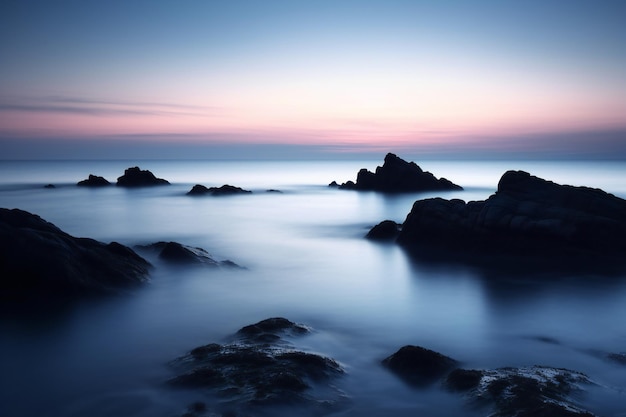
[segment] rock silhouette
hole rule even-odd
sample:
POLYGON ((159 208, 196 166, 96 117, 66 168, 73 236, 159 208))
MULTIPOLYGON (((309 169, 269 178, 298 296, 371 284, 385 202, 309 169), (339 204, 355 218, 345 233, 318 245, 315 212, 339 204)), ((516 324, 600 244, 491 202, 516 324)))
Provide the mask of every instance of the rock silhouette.
POLYGON ((193 196, 209 195, 216 196, 230 195, 243 194, 248 194, 252 192, 238 187, 226 184, 220 187, 212 187, 208 188, 200 184, 195 184, 192 188, 187 194, 193 196))
POLYGON ((107 244, 91 239, 73 237, 36 215, 17 209, 0 209, 0 293, 2 297, 38 295, 71 295, 77 293, 100 292, 109 292, 146 281, 150 264, 129 248, 115 242, 107 244))
MULTIPOLYGON (((347 189, 363 191, 402 192, 439 191, 462 190, 461 186, 455 184, 444 178, 437 179, 432 173, 422 170, 418 165, 413 162, 408 162, 398 157, 395 154, 389 153, 385 156, 383 166, 378 166, 373 174, 365 168, 358 171, 356 183, 349 181, 340 185, 339 189, 347 189)), ((333 181, 328 185, 336 188, 337 182, 333 181)))
POLYGON ((103 177, 90 174, 88 178, 77 183, 78 186, 97 187, 107 186, 111 185, 111 183, 103 177))
POLYGON ((453 359, 434 351, 418 346, 408 345, 403 347, 393 354, 382 361, 383 364, 410 384, 415 385, 427 385, 442 377, 447 373, 457 366, 458 362, 453 359))
POLYGON ((397 241, 419 256, 441 260, 520 267, 520 259, 529 268, 552 266, 565 270, 615 268, 622 269, 626 263, 626 201, 598 189, 557 184, 531 175, 522 171, 508 171, 500 179, 497 192, 484 201, 465 202, 458 199, 447 200, 440 198, 417 200, 402 226, 397 241))
POLYGON ((372 228, 366 235, 366 238, 373 240, 378 240, 382 241, 395 239, 399 235, 400 229, 400 225, 393 221, 389 220, 385 220, 380 223, 372 228))
POLYGON ((124 175, 117 178, 116 186, 127 187, 138 187, 162 185, 169 185, 169 182, 164 179, 158 178, 151 172, 148 170, 142 170, 138 167, 132 167, 125 170, 124 175))

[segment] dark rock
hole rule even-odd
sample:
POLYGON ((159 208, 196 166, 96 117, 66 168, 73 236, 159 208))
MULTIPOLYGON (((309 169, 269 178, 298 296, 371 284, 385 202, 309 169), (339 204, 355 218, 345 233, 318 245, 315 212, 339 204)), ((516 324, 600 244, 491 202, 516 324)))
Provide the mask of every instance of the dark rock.
POLYGON ((581 373, 564 369, 536 366, 524 368, 504 368, 492 370, 466 370, 458 369, 450 373, 446 380, 446 386, 455 391, 466 391, 469 397, 476 402, 491 404, 495 409, 494 415, 505 417, 593 417, 593 414, 579 407, 572 398, 572 394, 582 391, 582 385, 591 384, 587 376, 581 373))
POLYGON ((281 190, 273 189, 269 189, 265 191, 268 193, 279 193, 279 194, 283 192, 281 190))
POLYGON ((400 231, 400 225, 390 220, 385 220, 372 228, 366 235, 366 238, 373 240, 392 240, 396 239, 400 231))
MULTIPOLYGON (((460 186, 455 184, 444 178, 438 179, 431 173, 423 170, 413 162, 408 162, 389 152, 385 157, 383 166, 377 167, 374 174, 366 169, 362 169, 358 172, 356 183, 349 181, 339 186, 342 189, 351 189, 365 191, 402 192, 440 191, 455 190, 463 190, 460 186)), ((329 186, 336 186, 336 182, 333 181, 329 186)))
POLYGON ((150 264, 129 248, 115 242, 107 244, 91 239, 73 237, 36 215, 17 209, 0 209, 0 294, 8 299, 16 295, 22 296, 60 294, 72 295, 79 293, 115 291, 126 286, 146 282, 150 264))
POLYGON ((187 194, 188 195, 203 195, 210 194, 210 192, 208 188, 200 184, 195 184, 192 188, 187 194))
POLYGON ((436 198, 416 201, 403 225, 397 241, 411 249, 415 254, 428 257, 482 264, 494 264, 497 259, 503 266, 514 265, 517 269, 523 261, 530 268, 554 266, 561 270, 580 270, 618 267, 623 269, 626 259, 626 201, 598 189, 560 185, 532 176, 524 171, 507 171, 500 180, 497 192, 484 201, 465 202, 457 199, 447 200, 436 198))
POLYGON ((96 187, 107 186, 111 185, 109 181, 104 178, 100 176, 97 176, 90 174, 88 178, 84 180, 78 182, 77 185, 80 186, 96 187))
POLYGON ((280 339, 281 335, 287 334, 298 335, 307 334, 310 330, 305 326, 294 323, 284 318, 277 317, 263 320, 255 324, 249 325, 242 328, 237 332, 238 336, 245 338, 251 341, 261 342, 274 341, 280 339))
POLYGON ((339 187, 339 185, 336 181, 332 181, 328 186, 331 187, 339 187))
POLYGON ((395 353, 382 361, 383 364, 412 385, 426 385, 435 381, 457 366, 458 362, 451 358, 434 351, 417 346, 408 345, 401 348, 395 353))
POLYGON ((606 355, 608 359, 621 365, 626 365, 626 353, 610 353, 606 355))
POLYGON ((148 245, 141 245, 136 248, 150 251, 158 253, 158 257, 163 260, 170 263, 187 264, 193 264, 204 265, 214 267, 230 267, 239 268, 239 266, 230 260, 220 261, 213 259, 207 251, 202 248, 183 245, 177 242, 159 242, 148 245))
POLYGON ((138 187, 162 185, 169 185, 169 182, 164 179, 158 178, 151 172, 148 170, 142 170, 138 167, 133 167, 126 169, 123 176, 118 177, 116 185, 124 187, 138 187))
MULTIPOLYGON (((221 345, 214 343, 194 349, 188 354, 178 359, 173 364, 181 373, 169 381, 170 385, 191 388, 205 387, 213 390, 231 406, 235 405, 243 409, 258 405, 277 404, 304 405, 319 405, 322 401, 313 394, 313 386, 317 384, 326 384, 344 372, 341 366, 331 358, 294 349, 291 344, 279 336, 288 333, 295 336, 307 333, 309 329, 283 318, 272 318, 243 328, 236 333, 234 343, 221 345), (259 341, 258 337, 271 333, 275 338, 270 341, 259 341)), ((325 391, 325 396, 335 389, 329 384, 325 391)), ((330 404, 338 401, 323 399, 324 403, 330 404)), ((334 395, 338 397, 342 395, 335 391, 334 395)))
POLYGON ((53 189, 57 187, 53 184, 48 184, 44 186, 44 188, 51 189, 53 189))
POLYGON ((245 190, 239 187, 232 186, 227 184, 220 187, 212 187, 208 188, 202 185, 198 184, 193 186, 191 190, 186 194, 194 196, 204 195, 221 196, 225 195, 248 194, 252 191, 245 190))
POLYGON ((448 388, 454 391, 467 391, 476 388, 479 384, 484 374, 483 371, 475 370, 455 369, 448 375, 446 380, 446 384, 448 388))

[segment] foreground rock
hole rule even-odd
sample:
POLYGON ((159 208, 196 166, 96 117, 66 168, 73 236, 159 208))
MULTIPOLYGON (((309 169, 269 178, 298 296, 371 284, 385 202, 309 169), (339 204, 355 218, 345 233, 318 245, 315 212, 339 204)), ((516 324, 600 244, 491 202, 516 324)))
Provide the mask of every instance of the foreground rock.
POLYGON ((470 370, 456 369, 447 376, 446 383, 451 390, 456 391, 466 392, 469 399, 477 405, 484 404, 493 407, 494 412, 489 415, 508 417, 594 417, 592 413, 582 408, 574 401, 573 396, 582 392, 584 385, 591 384, 587 376, 581 373, 564 369, 537 366, 521 368, 504 368, 492 370, 470 370))
POLYGON ((148 245, 143 245, 136 248, 157 253, 159 258, 169 263, 194 265, 203 265, 213 267, 231 267, 238 268, 239 266, 230 260, 220 261, 213 259, 207 251, 202 248, 184 245, 177 242, 159 242, 148 245))
POLYGON ((341 366, 333 359, 319 355, 296 350, 285 337, 297 337, 308 333, 309 329, 283 318, 273 318, 239 329, 231 343, 225 344, 213 343, 196 348, 172 364, 181 373, 168 382, 174 386, 188 388, 208 388, 222 400, 222 404, 216 407, 228 409, 230 413, 234 413, 233 409, 244 410, 261 405, 291 405, 332 409, 337 406, 341 396, 328 382, 344 373, 341 366), (321 384, 325 386, 324 392, 325 398, 319 398, 314 387, 321 384))
MULTIPOLYGON (((437 179, 432 173, 422 170, 418 165, 413 162, 407 162, 391 153, 388 153, 384 159, 384 163, 382 167, 377 167, 374 174, 366 169, 362 169, 358 172, 356 183, 349 181, 340 185, 339 188, 366 191, 401 192, 437 191, 448 190, 462 190, 461 186, 455 184, 444 178, 437 179)), ((338 186, 334 180, 329 186, 338 186)))
POLYGON ((595 416, 576 403, 575 398, 580 398, 585 386, 592 384, 587 376, 579 372, 557 368, 538 366, 515 368, 502 368, 491 370, 469 370, 457 368, 458 361, 434 351, 417 346, 408 345, 401 348, 395 353, 382 361, 383 365, 387 367, 409 384, 415 387, 425 387, 438 381, 450 391, 464 393, 473 408, 479 407, 488 409, 485 415, 503 417, 592 417, 595 416))
POLYGON ((383 360, 382 363, 407 382, 412 385, 427 385, 442 377, 458 365, 457 361, 453 359, 434 351, 417 346, 407 345, 398 350, 397 352, 383 360))
POLYGON ((208 188, 202 185, 196 184, 186 195, 197 196, 206 195, 219 196, 228 195, 245 194, 249 194, 252 192, 241 188, 226 184, 220 187, 212 187, 208 188))
POLYGON ((623 269, 626 263, 626 201, 598 189, 560 185, 532 176, 524 171, 509 171, 503 175, 499 183, 497 192, 484 201, 465 202, 457 199, 449 200, 437 198, 416 201, 402 226, 397 241, 410 248, 418 256, 446 261, 460 261, 474 263, 520 267, 523 262, 528 268, 552 266, 559 270, 582 270, 623 269))
POLYGON ((107 244, 91 239, 73 237, 36 215, 17 209, 0 209, 0 299, 4 298, 9 299, 14 296, 55 295, 71 295, 79 293, 112 291, 146 281, 150 264, 129 248, 115 242, 107 244))
POLYGON ((111 185, 111 183, 103 177, 90 174, 88 178, 77 183, 78 186, 97 187, 107 186, 111 185))
POLYGON ((117 178, 116 186, 129 187, 138 187, 162 185, 167 185, 171 184, 167 180, 156 177, 153 173, 148 170, 142 170, 138 167, 132 167, 125 170, 124 175, 117 178))

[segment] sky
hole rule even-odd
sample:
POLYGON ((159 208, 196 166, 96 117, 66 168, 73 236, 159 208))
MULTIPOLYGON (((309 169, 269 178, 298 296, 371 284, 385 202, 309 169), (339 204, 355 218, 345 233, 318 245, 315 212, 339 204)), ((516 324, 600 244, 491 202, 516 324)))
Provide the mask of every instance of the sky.
POLYGON ((335 157, 394 153, 427 157, 490 158, 522 157, 597 158, 626 159, 626 1, 530 0, 423 1, 417 0, 164 1, 160 0, 55 1, 3 0, 0 5, 0 159, 180 158, 335 157))

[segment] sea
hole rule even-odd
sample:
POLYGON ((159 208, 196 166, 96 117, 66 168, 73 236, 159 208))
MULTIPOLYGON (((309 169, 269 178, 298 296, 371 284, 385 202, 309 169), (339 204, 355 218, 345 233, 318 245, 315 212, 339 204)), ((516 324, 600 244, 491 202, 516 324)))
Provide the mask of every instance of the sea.
POLYGON ((60 306, 2 311, 0 318, 0 415, 10 417, 51 416, 108 416, 167 417, 184 415, 187 405, 199 401, 208 405, 208 416, 221 400, 208 390, 174 390, 165 382, 175 375, 171 362, 196 347, 214 342, 222 343, 242 327, 270 317, 281 317, 310 326, 312 333, 293 342, 299 349, 335 358, 347 372, 332 382, 332 393, 340 393, 341 406, 329 410, 285 409, 249 409, 245 415, 422 416, 488 416, 489 409, 473 403, 461 394, 450 392, 438 383, 417 388, 406 384, 380 363, 404 345, 418 345, 457 359, 466 370, 542 365, 585 372, 593 383, 574 396, 580 406, 600 416, 626 416, 626 365, 609 360, 607 355, 626 352, 626 276, 558 274, 540 277, 488 273, 461 265, 417 261, 395 244, 373 242, 363 238, 370 228, 386 218, 402 223, 416 200, 434 197, 483 200, 495 192, 501 175, 508 170, 521 170, 561 184, 595 187, 626 199, 626 162, 572 161, 415 161, 422 169, 464 186, 464 191, 390 194, 341 190, 327 184, 354 180, 360 168, 375 169, 383 160, 309 161, 183 161, 157 160, 73 161, 0 161, 0 207, 17 208, 34 213, 72 235, 135 246, 170 240, 207 250, 216 260, 230 260, 243 267, 221 269, 168 265, 154 258, 149 284, 111 296, 80 300, 60 306), (75 184, 93 173, 114 183, 126 168, 137 166, 171 182, 169 186, 128 189, 118 187, 80 188, 75 184), (209 187, 230 184, 253 192, 247 195, 191 197, 185 194, 197 183, 209 187))

